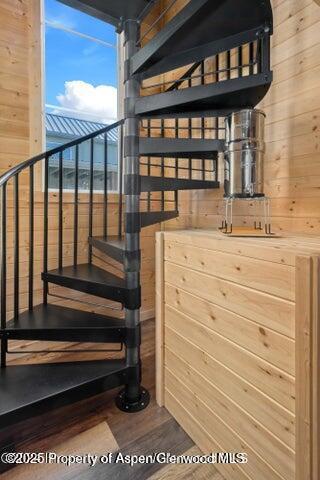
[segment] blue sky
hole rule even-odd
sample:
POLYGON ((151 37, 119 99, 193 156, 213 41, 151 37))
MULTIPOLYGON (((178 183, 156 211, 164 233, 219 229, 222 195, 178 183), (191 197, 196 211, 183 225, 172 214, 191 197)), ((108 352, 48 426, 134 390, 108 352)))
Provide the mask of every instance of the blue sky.
MULTIPOLYGON (((116 87, 117 83, 116 50, 59 30, 46 26, 46 46, 45 50, 46 60, 46 104, 60 105, 57 96, 65 93, 65 82, 83 81, 95 87, 105 85, 116 87)), ((116 35, 114 27, 62 4, 56 0, 45 0, 45 17, 47 21, 56 22, 76 31, 90 35, 115 45, 116 41, 116 35)))

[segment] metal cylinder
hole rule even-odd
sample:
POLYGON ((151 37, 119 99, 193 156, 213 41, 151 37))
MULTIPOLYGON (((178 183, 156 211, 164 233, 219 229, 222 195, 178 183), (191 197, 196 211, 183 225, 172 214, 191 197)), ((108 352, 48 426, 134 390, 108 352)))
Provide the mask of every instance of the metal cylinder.
POLYGON ((265 147, 264 138, 265 113, 259 110, 247 109, 229 115, 226 119, 226 140, 225 163, 225 196, 231 198, 241 198, 260 197, 264 196, 263 189, 263 184, 264 180, 263 176, 265 147))

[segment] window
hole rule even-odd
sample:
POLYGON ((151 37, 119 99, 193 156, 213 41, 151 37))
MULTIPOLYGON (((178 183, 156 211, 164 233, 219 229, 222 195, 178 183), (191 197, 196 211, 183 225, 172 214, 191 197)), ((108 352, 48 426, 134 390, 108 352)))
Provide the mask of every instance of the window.
MULTIPOLYGON (((46 45, 45 49, 46 63, 46 137, 47 149, 52 149, 100 129, 117 121, 118 87, 117 48, 117 35, 113 26, 64 5, 56 0, 45 0, 46 45)), ((109 191, 118 191, 118 140, 117 130, 108 133, 108 163, 107 174, 109 191)), ((95 192, 104 191, 104 138, 97 138, 94 142, 94 170, 93 181, 95 192)), ((88 191, 90 179, 90 141, 79 147, 79 191, 88 191)), ((73 190, 75 179, 75 148, 65 150, 63 157, 63 190, 73 190)), ((54 190, 59 187, 59 154, 49 158, 49 188, 54 190)))
MULTIPOLYGON (((118 191, 118 147, 116 138, 110 139, 110 132, 108 135, 108 150, 107 154, 108 160, 107 168, 108 190, 114 192, 118 191)), ((93 181, 94 191, 98 192, 104 189, 104 138, 99 138, 94 141, 94 168, 93 181)), ((86 142, 79 146, 79 161, 78 184, 79 191, 88 191, 90 182, 90 142, 86 142)), ((73 190, 75 186, 75 147, 63 151, 63 190, 73 190)), ((59 188, 59 154, 55 154, 50 157, 49 164, 49 188, 54 190, 59 188)), ((66 142, 49 142, 47 144, 48 149, 52 149, 61 145, 66 142)))

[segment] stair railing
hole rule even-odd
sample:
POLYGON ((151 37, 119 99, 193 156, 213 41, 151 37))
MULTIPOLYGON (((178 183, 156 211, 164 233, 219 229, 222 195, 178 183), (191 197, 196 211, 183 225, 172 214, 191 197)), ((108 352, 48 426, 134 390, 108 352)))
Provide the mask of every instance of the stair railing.
MULTIPOLYGON (((0 243, 1 251, 0 290, 1 294, 0 305, 1 329, 5 328, 8 312, 13 312, 14 317, 18 316, 20 309, 33 308, 35 301, 35 263, 39 274, 39 259, 35 257, 35 248, 43 250, 42 268, 45 273, 48 269, 49 255, 54 243, 58 245, 57 259, 58 269, 63 266, 65 245, 64 240, 64 201, 66 194, 64 190, 64 163, 68 151, 74 151, 74 187, 68 190, 68 206, 73 212, 73 232, 69 230, 68 241, 68 254, 73 265, 77 265, 80 254, 79 249, 80 237, 79 206, 88 203, 88 235, 93 235, 95 224, 95 206, 100 205, 102 209, 103 220, 99 226, 103 236, 107 236, 109 228, 108 223, 109 179, 110 174, 108 154, 111 134, 114 142, 118 136, 120 149, 118 174, 119 194, 116 231, 121 235, 122 213, 122 166, 123 120, 35 156, 15 166, 0 177, 1 223, 0 243), (103 175, 102 201, 95 201, 95 155, 96 141, 103 145, 102 171, 103 175), (80 181, 80 172, 87 171, 82 167, 86 164, 81 157, 81 149, 89 143, 89 176, 88 189, 84 192, 88 197, 88 202, 79 202, 79 195, 83 193, 79 187, 80 181), (57 240, 53 240, 50 230, 50 200, 57 196, 57 240), (57 192, 53 191, 49 182, 49 167, 58 164, 57 192), (40 162, 44 162, 42 187, 35 190, 35 168, 40 162), (36 202, 43 204, 43 217, 39 217, 36 202), (43 245, 37 233, 43 222, 43 245), (13 288, 11 287, 8 272, 13 276, 13 288), (8 265, 8 258, 12 258, 12 264, 8 265), (20 297, 24 297, 23 306, 20 297)), ((43 283, 43 301, 47 304, 48 286, 43 283)), ((88 246, 88 259, 92 262, 92 248, 88 246)), ((2 338, 2 352, 6 351, 6 339, 2 338)), ((41 299, 37 298, 36 303, 41 303, 41 299)), ((82 235, 81 241, 87 241, 82 235)), ((67 163, 70 167, 70 158, 67 163)))
MULTIPOLYGON (((165 178, 165 173, 174 170, 174 177, 179 178, 179 173, 187 171, 189 179, 192 179, 194 174, 200 176, 202 180, 206 180, 209 175, 211 180, 218 181, 218 160, 217 155, 213 154, 211 158, 201 160, 201 165, 197 167, 193 167, 193 161, 192 157, 188 157, 188 167, 179 165, 179 159, 175 158, 174 165, 165 163, 165 157, 160 157, 160 165, 153 162, 150 156, 146 157, 146 163, 141 163, 142 166, 146 167, 147 175, 151 175, 152 168, 160 167, 161 178, 165 178), (208 162, 212 165, 208 169, 208 162)), ((184 139, 192 139, 194 131, 200 131, 201 138, 205 139, 208 132, 214 133, 214 138, 219 139, 221 130, 224 136, 225 128, 220 126, 219 117, 215 118, 214 127, 210 127, 206 126, 204 117, 200 117, 201 126, 193 127, 192 117, 188 119, 188 127, 180 127, 179 117, 174 119, 174 126, 167 127, 163 118, 160 120, 161 126, 153 126, 150 118, 142 121, 142 126, 145 130, 148 138, 153 138, 153 131, 160 131, 160 137, 164 138, 171 129, 174 133, 175 138, 179 138, 182 131, 184 139)), ((205 63, 203 60, 191 65, 179 79, 165 83, 153 84, 152 87, 170 84, 164 91, 169 92, 177 90, 182 86, 184 82, 188 82, 188 87, 192 87, 192 80, 200 78, 203 85, 205 81, 205 63), (195 74, 200 69, 200 75, 195 74)), ((171 199, 167 196, 165 196, 165 192, 161 192, 160 211, 166 211, 166 205, 172 204, 175 211, 178 211, 179 205, 179 190, 173 192, 174 197, 171 199)), ((147 202, 147 211, 151 211, 153 201, 151 192, 148 192, 146 200, 147 202)), ((158 197, 154 200, 158 203, 158 197)), ((149 86, 144 89, 152 88, 149 86)), ((219 69, 218 60, 217 63, 219 69)))

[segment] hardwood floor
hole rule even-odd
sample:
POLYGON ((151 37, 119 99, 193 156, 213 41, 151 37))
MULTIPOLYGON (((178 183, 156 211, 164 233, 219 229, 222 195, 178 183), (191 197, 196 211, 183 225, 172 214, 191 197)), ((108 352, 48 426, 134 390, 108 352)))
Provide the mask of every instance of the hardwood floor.
MULTIPOLYGON (((154 321, 143 322, 142 337, 143 384, 150 391, 151 399, 149 407, 141 413, 127 414, 119 411, 114 405, 115 391, 107 392, 77 403, 28 420, 0 432, 0 445, 7 445, 7 451, 26 452, 54 452, 59 455, 84 454, 102 455, 112 452, 120 452, 124 454, 150 454, 156 452, 169 452, 173 454, 200 454, 198 449, 165 408, 158 407, 155 401, 154 350, 154 321)), ((120 480, 204 479, 223 480, 221 476, 211 465, 163 465, 157 463, 131 466, 126 464, 97 464, 93 468, 87 464, 72 466, 67 466, 60 464, 38 465, 20 465, 2 473, 2 480, 56 480, 60 479, 99 480, 111 479, 120 480)), ((66 353, 24 354, 20 357, 12 354, 12 362, 16 363, 57 361, 75 358, 75 354, 67 351, 75 347, 74 345, 66 345, 66 353)), ((83 353, 80 358, 105 358, 106 353, 83 353)), ((57 348, 56 344, 51 346, 52 349, 57 348)), ((88 344, 81 348, 90 348, 88 344)), ((21 347, 22 353, 26 346, 21 347)))

